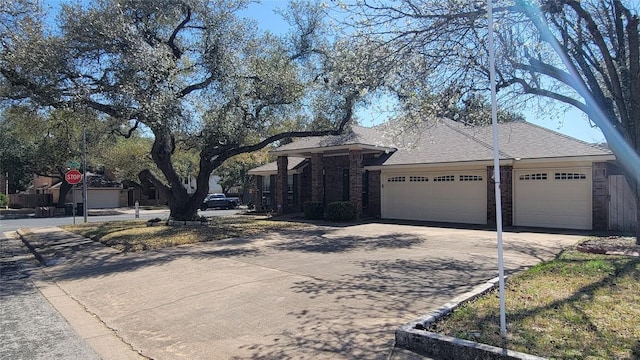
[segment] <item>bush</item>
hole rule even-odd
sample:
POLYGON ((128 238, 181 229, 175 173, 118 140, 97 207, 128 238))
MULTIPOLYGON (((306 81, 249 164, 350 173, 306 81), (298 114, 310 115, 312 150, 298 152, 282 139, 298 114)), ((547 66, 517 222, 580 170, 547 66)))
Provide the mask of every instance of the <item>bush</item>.
POLYGON ((0 207, 4 207, 8 205, 8 203, 9 199, 8 199, 7 195, 0 193, 0 207))
POLYGON ((314 220, 321 219, 322 219, 324 214, 324 208, 322 203, 320 202, 314 202, 308 201, 304 203, 304 215, 306 219, 314 220))
POLYGON ((351 202, 345 201, 340 201, 338 202, 333 202, 328 204, 325 211, 325 219, 331 221, 350 221, 355 219, 356 215, 356 211, 354 206, 351 202))

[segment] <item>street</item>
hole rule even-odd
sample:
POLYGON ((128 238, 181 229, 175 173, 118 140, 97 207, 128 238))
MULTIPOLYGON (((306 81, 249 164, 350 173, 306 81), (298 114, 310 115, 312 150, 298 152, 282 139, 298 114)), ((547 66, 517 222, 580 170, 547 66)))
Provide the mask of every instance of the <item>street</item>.
MULTIPOLYGON (((73 225, 73 216, 42 218, 36 218, 30 215, 29 217, 17 218, 13 219, 0 217, 0 233, 10 231, 14 231, 21 228, 48 227, 52 226, 73 225)), ((118 215, 87 216, 87 222, 93 222, 115 221, 124 220, 135 220, 135 215, 133 209, 127 209, 125 213, 118 215)), ((140 220, 146 220, 158 217, 162 219, 169 217, 169 210, 140 210, 140 220)), ((239 209, 233 210, 217 210, 211 209, 204 211, 199 211, 199 215, 208 217, 232 215, 238 213, 239 209)), ((82 216, 76 216, 75 220, 77 224, 81 224, 84 220, 82 216)))
MULTIPOLYGON (((73 223, 73 217, 36 218, 32 216, 0 220, 0 359, 99 359, 99 357, 42 295, 32 282, 40 265, 19 238, 12 233, 17 229, 67 225, 73 223)), ((133 220, 135 216, 133 212, 128 210, 124 215, 88 216, 88 222, 96 222, 126 220, 133 220)), ((168 210, 140 210, 140 219, 146 220, 157 217, 164 218, 168 217, 168 210)), ((205 216, 219 216, 236 214, 238 210, 208 210, 199 213, 205 216)), ((76 216, 76 225, 83 222, 83 216, 76 216)))

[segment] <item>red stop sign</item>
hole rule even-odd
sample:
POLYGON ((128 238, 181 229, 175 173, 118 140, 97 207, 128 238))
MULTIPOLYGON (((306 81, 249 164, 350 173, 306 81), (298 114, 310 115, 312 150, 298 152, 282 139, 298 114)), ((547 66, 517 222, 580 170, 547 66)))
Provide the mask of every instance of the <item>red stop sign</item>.
POLYGON ((82 175, 78 170, 72 169, 74 170, 70 170, 65 173, 65 180, 70 184, 78 184, 82 179, 82 175))

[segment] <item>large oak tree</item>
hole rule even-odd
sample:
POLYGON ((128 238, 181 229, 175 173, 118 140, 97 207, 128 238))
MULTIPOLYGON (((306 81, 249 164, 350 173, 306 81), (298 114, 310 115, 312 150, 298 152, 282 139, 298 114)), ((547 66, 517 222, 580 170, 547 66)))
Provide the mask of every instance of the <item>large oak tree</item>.
POLYGON ((244 0, 100 0, 64 5, 54 27, 37 6, 26 0, 10 2, 1 10, 0 97, 11 102, 25 103, 43 109, 90 109, 101 114, 105 121, 117 120, 112 129, 125 137, 138 129, 154 138, 150 153, 155 166, 139 173, 141 180, 150 181, 167 196, 172 218, 193 219, 206 194, 210 173, 230 157, 264 148, 269 144, 293 137, 339 133, 351 120, 358 100, 381 81, 375 64, 367 65, 367 58, 357 54, 367 54, 368 42, 361 45, 341 40, 335 35, 325 37, 321 14, 315 6, 295 2, 285 14, 293 28, 286 37, 259 32, 255 22, 237 15, 250 3, 244 0), (176 167, 175 154, 181 150, 197 152, 197 191, 190 195, 181 184, 181 171, 176 167), (313 118, 328 119, 327 126, 320 130, 308 130, 313 118))

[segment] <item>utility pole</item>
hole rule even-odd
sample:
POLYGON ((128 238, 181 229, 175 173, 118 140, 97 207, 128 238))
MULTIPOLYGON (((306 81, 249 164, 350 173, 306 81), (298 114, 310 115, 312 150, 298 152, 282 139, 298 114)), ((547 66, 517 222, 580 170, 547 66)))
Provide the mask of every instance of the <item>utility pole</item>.
POLYGON ((83 191, 82 195, 83 199, 83 211, 84 223, 88 222, 87 215, 88 217, 87 198, 87 161, 86 157, 87 155, 86 132, 86 128, 83 123, 83 187, 82 191, 83 191))

